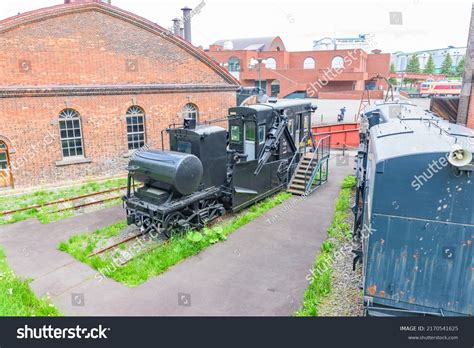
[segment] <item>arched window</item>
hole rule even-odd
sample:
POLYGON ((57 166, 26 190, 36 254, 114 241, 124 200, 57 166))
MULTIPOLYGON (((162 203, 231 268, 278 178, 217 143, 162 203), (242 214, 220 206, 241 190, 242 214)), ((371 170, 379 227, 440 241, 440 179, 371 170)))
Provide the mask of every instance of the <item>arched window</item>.
POLYGON ((304 64, 303 68, 306 69, 314 69, 315 67, 315 61, 312 57, 308 57, 304 60, 304 64))
POLYGON ((132 106, 128 108, 126 113, 127 133, 128 150, 131 151, 138 149, 144 146, 145 142, 145 114, 142 108, 138 106, 132 106))
POLYGON ((65 109, 60 113, 59 118, 60 138, 63 158, 82 157, 84 156, 83 145, 82 133, 81 128, 81 121, 79 113, 76 110, 68 108, 69 109, 65 109))
POLYGON ((341 56, 337 56, 332 59, 331 66, 332 69, 343 69, 344 67, 344 61, 342 57, 341 56))
POLYGON ((194 119, 197 121, 199 116, 199 112, 197 107, 195 104, 189 103, 185 105, 182 110, 182 117, 185 118, 189 118, 194 119))
POLYGON ((275 59, 273 58, 267 58, 266 61, 265 66, 268 70, 269 69, 275 70, 276 68, 276 64, 277 64, 275 59))
POLYGON ((228 70, 231 72, 240 72, 240 59, 236 57, 230 57, 228 61, 228 70))
POLYGON ((10 170, 9 155, 7 144, 0 140, 0 188, 11 186, 13 187, 13 178, 10 170))

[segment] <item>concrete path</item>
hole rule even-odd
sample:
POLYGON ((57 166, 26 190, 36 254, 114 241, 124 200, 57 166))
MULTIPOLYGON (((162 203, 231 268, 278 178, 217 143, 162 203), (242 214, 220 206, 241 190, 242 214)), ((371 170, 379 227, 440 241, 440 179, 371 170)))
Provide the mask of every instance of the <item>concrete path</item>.
POLYGON ((189 258, 160 275, 135 288, 129 288, 110 279, 97 280, 97 272, 57 249, 58 244, 72 235, 95 230, 125 217, 121 207, 106 209, 42 226, 36 219, 0 227, 0 244, 5 249, 8 262, 17 275, 35 279, 30 285, 38 296, 50 295, 52 300, 65 315, 96 316, 157 316, 164 315, 283 316, 292 315, 302 304, 303 294, 308 284, 305 278, 309 273, 332 218, 335 202, 338 196, 342 179, 352 173, 352 156, 343 164, 333 158, 330 162, 330 181, 305 200, 294 197, 232 233, 226 241, 213 245, 194 257, 189 258))

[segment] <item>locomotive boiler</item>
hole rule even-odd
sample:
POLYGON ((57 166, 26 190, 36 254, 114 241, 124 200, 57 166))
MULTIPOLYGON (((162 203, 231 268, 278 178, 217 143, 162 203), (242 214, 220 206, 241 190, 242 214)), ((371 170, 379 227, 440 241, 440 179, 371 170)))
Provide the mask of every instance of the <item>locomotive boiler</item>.
POLYGON ((300 158, 305 153, 307 141, 310 137, 311 113, 315 108, 311 103, 302 101, 278 101, 271 103, 231 108, 227 117, 228 129, 215 125, 213 121, 197 125, 195 120, 187 119, 182 126, 171 126, 166 130, 169 136, 170 150, 139 150, 134 153, 128 165, 128 187, 124 202, 127 215, 127 222, 141 227, 145 232, 153 228, 170 237, 172 233, 177 233, 193 228, 199 228, 228 211, 238 211, 286 187, 300 158))
POLYGON ((363 260, 363 289, 366 314, 372 316, 396 316, 422 315, 445 316, 472 316, 474 312, 473 242, 474 230, 474 205, 472 152, 474 148, 474 133, 471 129, 440 119, 437 115, 406 102, 397 101, 377 104, 366 111, 361 120, 360 145, 356 162, 357 188, 356 186, 354 237, 359 246, 355 250, 356 260, 363 260))

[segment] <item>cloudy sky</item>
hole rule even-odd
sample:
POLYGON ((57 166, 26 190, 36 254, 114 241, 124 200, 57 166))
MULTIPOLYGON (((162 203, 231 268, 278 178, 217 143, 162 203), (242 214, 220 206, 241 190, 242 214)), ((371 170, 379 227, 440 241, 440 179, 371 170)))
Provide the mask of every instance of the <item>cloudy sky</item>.
MULTIPOLYGON (((447 0, 443 1, 423 0, 390 1, 378 0, 353 1, 329 0, 241 0, 237 1, 213 0, 184 0, 180 1, 160 0, 112 0, 113 5, 135 13, 166 27, 171 26, 171 19, 181 15, 180 9, 184 4, 193 8, 204 2, 201 12, 193 17, 193 44, 205 47, 219 39, 281 35, 288 50, 311 50, 313 40, 325 37, 352 37, 362 33, 373 34, 378 47, 385 52, 421 50, 451 46, 466 46, 472 4, 470 0, 447 0), (401 12, 401 25, 390 24, 390 12, 401 12)), ((18 13, 62 3, 62 0, 1 0, 0 5, 0 18, 3 19, 18 13)), ((395 21, 400 24, 400 16, 396 15, 395 21)))

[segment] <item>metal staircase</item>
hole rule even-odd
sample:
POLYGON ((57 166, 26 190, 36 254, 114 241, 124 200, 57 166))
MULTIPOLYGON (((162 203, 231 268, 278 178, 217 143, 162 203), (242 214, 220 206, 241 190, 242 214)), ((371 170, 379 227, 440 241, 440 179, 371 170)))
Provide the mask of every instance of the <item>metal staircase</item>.
POLYGON ((302 155, 298 164, 289 183, 288 189, 287 191, 293 194, 300 195, 309 195, 317 188, 326 182, 328 178, 328 163, 330 155, 330 136, 327 136, 320 139, 317 144, 313 149, 313 152, 306 152, 302 155))

